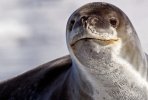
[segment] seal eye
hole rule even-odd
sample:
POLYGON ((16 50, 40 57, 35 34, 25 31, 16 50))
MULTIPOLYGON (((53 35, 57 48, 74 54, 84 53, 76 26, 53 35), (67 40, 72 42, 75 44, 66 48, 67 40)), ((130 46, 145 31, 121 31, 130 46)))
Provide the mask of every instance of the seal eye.
POLYGON ((117 28, 118 24, 118 20, 114 17, 113 17, 109 19, 110 24, 115 28, 117 28))
POLYGON ((75 22, 75 20, 71 20, 69 27, 69 31, 71 31, 75 22))

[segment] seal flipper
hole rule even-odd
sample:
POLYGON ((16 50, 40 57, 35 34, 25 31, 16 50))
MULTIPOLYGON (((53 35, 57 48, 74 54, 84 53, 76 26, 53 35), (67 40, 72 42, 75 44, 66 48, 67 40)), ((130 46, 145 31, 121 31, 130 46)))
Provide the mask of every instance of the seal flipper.
MULTIPOLYGON (((56 88, 63 85, 65 79, 66 79, 68 72, 71 67, 71 63, 72 64, 70 56, 69 55, 64 57, 63 57, 53 61, 49 62, 38 67, 37 68, 23 74, 19 76, 4 82, 0 83, 0 100, 49 100, 50 97, 49 97, 52 93, 54 89, 55 88, 56 88), (55 85, 58 85, 53 87, 52 85, 54 82, 54 86, 57 79, 58 80, 59 78, 62 80, 55 85)), ((54 100, 56 100, 55 98, 54 100)))

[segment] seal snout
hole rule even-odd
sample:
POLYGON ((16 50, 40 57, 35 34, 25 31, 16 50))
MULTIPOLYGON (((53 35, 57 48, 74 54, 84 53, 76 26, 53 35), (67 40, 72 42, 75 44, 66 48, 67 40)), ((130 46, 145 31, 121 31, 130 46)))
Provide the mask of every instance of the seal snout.
POLYGON ((97 31, 98 27, 100 29, 101 28, 105 29, 109 28, 109 23, 106 19, 105 21, 104 18, 100 16, 92 16, 88 18, 87 23, 89 26, 93 26, 97 31))
POLYGON ((117 24, 116 23, 116 22, 113 18, 111 22, 110 19, 106 19, 102 17, 104 16, 95 15, 91 15, 89 16, 82 16, 77 20, 73 26, 73 32, 72 30, 73 35, 71 35, 71 43, 69 44, 73 44, 72 45, 76 43, 77 41, 82 40, 93 40, 97 41, 102 44, 111 44, 117 41, 118 41, 117 34, 115 27, 112 26, 117 24))
POLYGON ((92 35, 94 35, 92 36, 97 35, 97 37, 101 37, 98 39, 104 39, 102 40, 109 39, 112 37, 114 37, 116 34, 117 33, 113 31, 115 31, 114 29, 116 25, 116 19, 114 18, 115 19, 111 18, 113 19, 109 18, 111 19, 105 19, 104 17, 97 15, 99 16, 93 15, 89 16, 85 16, 81 17, 81 19, 83 26, 84 30, 86 30, 88 34, 92 35), (109 38, 107 38, 108 36, 109 38))
POLYGON ((115 29, 116 28, 111 25, 114 24, 115 26, 116 22, 114 21, 111 22, 110 20, 106 19, 101 16, 91 16, 89 17, 83 17, 86 19, 82 19, 83 26, 87 26, 85 27, 86 33, 87 34, 88 34, 92 37, 96 38, 97 39, 104 40, 108 40, 117 38, 117 34, 115 29))

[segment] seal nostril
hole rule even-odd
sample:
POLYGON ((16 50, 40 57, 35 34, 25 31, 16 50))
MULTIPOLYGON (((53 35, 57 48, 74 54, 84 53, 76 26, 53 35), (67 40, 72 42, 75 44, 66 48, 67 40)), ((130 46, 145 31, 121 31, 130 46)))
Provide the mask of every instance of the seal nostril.
POLYGON ((89 18, 86 16, 82 16, 81 19, 83 21, 85 21, 89 18))
POLYGON ((81 19, 82 22, 84 27, 86 27, 86 23, 88 22, 85 22, 89 19, 88 18, 87 16, 82 16, 81 19))
POLYGON ((69 27, 69 31, 71 31, 73 27, 74 23, 75 25, 75 20, 71 20, 69 27))
POLYGON ((110 24, 115 28, 118 26, 118 20, 114 17, 113 17, 109 19, 110 24))

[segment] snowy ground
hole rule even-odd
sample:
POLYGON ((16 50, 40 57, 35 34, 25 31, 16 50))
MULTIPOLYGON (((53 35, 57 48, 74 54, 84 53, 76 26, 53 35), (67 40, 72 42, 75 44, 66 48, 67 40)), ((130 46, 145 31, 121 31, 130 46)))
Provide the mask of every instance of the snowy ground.
POLYGON ((89 2, 96 1, 100 1, 109 2, 117 6, 123 10, 127 14, 131 20, 138 34, 142 44, 143 49, 148 53, 148 33, 147 35, 148 28, 145 26, 148 26, 148 0, 134 0, 128 1, 130 0, 96 0, 0 0, 0 81, 13 77, 35 67, 46 62, 61 56, 68 54, 68 51, 66 45, 65 38, 65 34, 66 24, 69 17, 73 12, 75 10, 79 7, 89 2))

